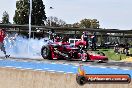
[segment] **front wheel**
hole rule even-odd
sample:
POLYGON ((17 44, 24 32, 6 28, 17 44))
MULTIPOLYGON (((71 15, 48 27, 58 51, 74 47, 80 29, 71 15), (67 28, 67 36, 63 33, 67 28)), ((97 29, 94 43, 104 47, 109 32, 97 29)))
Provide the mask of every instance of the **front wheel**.
POLYGON ((89 59, 88 54, 84 53, 81 55, 81 59, 84 63, 85 62, 89 59))
POLYGON ((41 50, 41 54, 44 59, 51 59, 51 51, 49 47, 50 46, 43 46, 41 50))
POLYGON ((70 54, 69 53, 65 55, 66 60, 69 61, 71 60, 70 54))

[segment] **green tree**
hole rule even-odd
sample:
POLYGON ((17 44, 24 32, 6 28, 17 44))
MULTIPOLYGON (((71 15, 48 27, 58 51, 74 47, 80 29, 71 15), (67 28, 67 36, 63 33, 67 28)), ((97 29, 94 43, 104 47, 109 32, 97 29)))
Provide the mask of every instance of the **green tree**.
POLYGON ((85 19, 87 18, 83 19, 80 21, 80 27, 83 28, 90 28, 91 24, 90 20, 91 21, 90 19, 85 19))
POLYGON ((80 24, 77 22, 78 23, 74 23, 73 26, 74 27, 78 28, 79 26, 80 28, 80 24))
POLYGON ((9 21, 9 14, 5 11, 4 13, 3 11, 2 23, 7 24, 11 23, 9 21))
MULTIPOLYGON (((16 6, 15 15, 13 19, 16 24, 28 24, 29 22, 29 10, 30 0, 20 0, 16 1, 16 6)), ((32 15, 31 19, 32 25, 44 25, 44 21, 45 21, 47 17, 46 17, 44 9, 45 9, 45 5, 44 5, 42 0, 33 0, 32 3, 32 15)))
POLYGON ((96 19, 85 19, 87 18, 83 19, 80 21, 80 27, 83 28, 95 28, 93 29, 99 28, 100 24, 99 26, 99 21, 96 19))
POLYGON ((91 22, 90 28, 95 28, 93 29, 99 28, 100 24, 99 26, 99 21, 97 19, 93 19, 89 22, 91 22))

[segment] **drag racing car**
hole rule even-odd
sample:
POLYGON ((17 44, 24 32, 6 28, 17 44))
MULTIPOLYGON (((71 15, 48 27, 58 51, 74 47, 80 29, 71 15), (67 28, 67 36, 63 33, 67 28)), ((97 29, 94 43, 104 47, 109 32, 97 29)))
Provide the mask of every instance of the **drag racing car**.
POLYGON ((73 45, 68 42, 55 42, 49 43, 46 45, 42 46, 41 50, 41 54, 44 59, 50 59, 48 60, 57 59, 74 60, 80 60, 84 61, 84 62, 89 60, 93 61, 97 60, 98 61, 104 61, 104 62, 108 60, 108 58, 103 54, 105 53, 100 53, 96 54, 95 51, 93 54, 93 51, 90 51, 84 48, 86 45, 85 41, 81 41, 81 40, 77 42, 75 43, 77 44, 73 45))

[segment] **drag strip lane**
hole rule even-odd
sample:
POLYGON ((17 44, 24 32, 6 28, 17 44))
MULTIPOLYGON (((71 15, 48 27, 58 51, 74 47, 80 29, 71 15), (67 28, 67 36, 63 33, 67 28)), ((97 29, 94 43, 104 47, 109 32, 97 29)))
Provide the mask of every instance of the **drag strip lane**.
MULTIPOLYGON (((92 67, 97 67, 106 68, 119 69, 128 70, 132 70, 132 63, 131 62, 127 62, 115 61, 110 60, 106 63, 99 63, 95 61, 94 62, 92 61, 83 62, 78 60, 66 61, 68 60, 59 60, 61 59, 57 60, 50 60, 39 58, 23 58, 9 57, 11 58, 6 58, 6 60, 12 60, 26 62, 31 62, 42 63, 46 63, 44 62, 49 63, 53 63, 51 64, 55 63, 69 65, 69 64, 72 65, 70 64, 77 66, 79 66, 79 64, 86 65, 87 66, 88 65, 92 67)), ((3 60, 5 58, 1 57, 0 56, 0 60, 3 60)))
MULTIPOLYGON (((25 62, 21 61, 5 60, 0 60, 0 67, 6 67, 11 68, 24 69, 39 70, 45 71, 56 72, 71 73, 76 74, 78 70, 78 66, 71 64, 63 64, 53 63, 39 62, 40 63, 34 62, 25 62)), ((83 67, 87 74, 130 74, 132 77, 132 70, 128 70, 130 69, 127 70, 119 69, 106 68, 102 67, 103 68, 99 67, 93 67, 89 65, 84 65, 83 67)))
POLYGON ((52 63, 43 63, 29 62, 18 61, 8 60, 0 60, 0 67, 11 67, 16 68, 20 69, 18 68, 23 69, 29 69, 36 70, 49 71, 54 72, 52 71, 57 72, 73 73, 76 73, 77 72, 76 68, 77 70, 77 66, 75 69, 75 66, 71 65, 67 65, 52 63))

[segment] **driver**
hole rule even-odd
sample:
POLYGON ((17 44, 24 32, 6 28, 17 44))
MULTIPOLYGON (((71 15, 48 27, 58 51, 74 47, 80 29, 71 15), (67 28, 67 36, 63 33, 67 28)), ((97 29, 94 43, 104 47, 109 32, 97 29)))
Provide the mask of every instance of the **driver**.
POLYGON ((91 36, 92 46, 92 50, 96 50, 96 40, 97 42, 96 38, 96 34, 95 32, 93 36, 91 36))
POLYGON ((62 40, 62 43, 65 44, 69 44, 68 41, 69 40, 69 36, 67 35, 65 35, 62 40))

